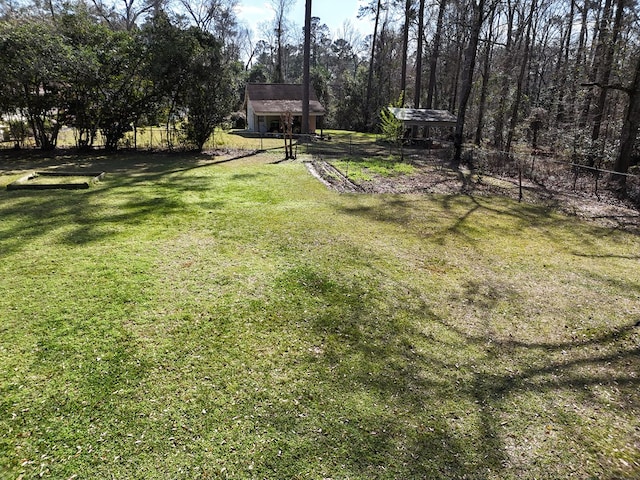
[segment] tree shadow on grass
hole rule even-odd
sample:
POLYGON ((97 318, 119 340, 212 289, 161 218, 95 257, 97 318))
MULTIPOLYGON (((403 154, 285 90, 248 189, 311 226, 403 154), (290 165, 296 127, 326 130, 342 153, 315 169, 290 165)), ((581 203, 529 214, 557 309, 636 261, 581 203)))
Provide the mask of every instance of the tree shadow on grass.
MULTIPOLYGON (((184 203, 173 191, 165 195, 158 195, 158 191, 152 192, 148 195, 141 191, 122 194, 117 199, 119 203, 116 208, 108 202, 104 202, 99 192, 75 194, 48 194, 45 198, 41 195, 27 194, 13 195, 12 202, 4 202, 0 207, 0 214, 5 222, 0 231, 1 256, 8 255, 22 249, 32 242, 42 238, 47 238, 55 244, 66 245, 78 245, 92 243, 116 237, 132 227, 139 227, 149 221, 155 221, 159 218, 169 218, 174 214, 183 213, 186 207, 184 203)), ((216 208, 222 205, 212 205, 208 208, 216 208)), ((111 195, 110 201, 116 197, 111 195)))
POLYGON ((517 290, 508 290, 503 283, 469 282, 460 296, 471 300, 479 324, 472 328, 458 318, 438 315, 420 290, 412 285, 387 279, 383 271, 360 279, 330 273, 309 265, 286 270, 275 282, 280 291, 305 291, 310 304, 304 304, 313 347, 304 361, 304 369, 310 373, 309 382, 293 385, 306 408, 302 417, 292 418, 290 410, 273 416, 283 419, 278 429, 299 432, 295 450, 284 456, 291 466, 310 460, 311 445, 315 445, 327 465, 339 466, 340 473, 358 478, 535 478, 598 477, 609 474, 631 479, 638 470, 640 458, 629 449, 634 443, 634 425, 628 423, 640 407, 638 394, 640 363, 637 329, 630 325, 603 325, 587 339, 546 340, 543 333, 531 340, 507 337, 483 320, 507 300, 515 304, 526 301, 517 290), (396 298, 392 304, 378 303, 373 293, 384 283, 385 299, 396 298), (614 391, 618 397, 617 405, 598 395, 598 389, 614 391), (616 450, 629 461, 626 467, 615 458, 616 450), (602 452, 602 445, 612 443, 612 451, 602 452))
MULTIPOLYGON (((375 221, 397 225, 422 237, 427 237, 440 244, 445 244, 449 236, 454 235, 457 241, 461 240, 472 246, 478 244, 479 238, 487 236, 483 232, 490 228, 492 233, 497 234, 503 232, 505 236, 513 236, 531 229, 538 235, 546 236, 552 245, 580 256, 590 255, 611 258, 617 254, 582 253, 587 249, 595 245, 595 240, 604 237, 611 238, 615 235, 625 235, 629 232, 608 228, 562 215, 545 206, 519 203, 499 197, 484 197, 462 194, 460 195, 433 195, 426 198, 402 195, 380 195, 371 200, 358 201, 358 197, 354 197, 355 201, 337 204, 336 209, 347 214, 375 221), (566 235, 558 236, 559 229, 566 231, 566 235), (569 243, 572 237, 574 244, 569 243)), ((624 255, 620 258, 634 259, 633 255, 624 255)))
MULTIPOLYGON (((493 418, 482 419, 481 433, 462 434, 453 425, 465 414, 457 406, 456 384, 463 380, 458 368, 448 362, 444 353, 437 349, 432 356, 420 350, 424 335, 415 328, 417 324, 439 322, 425 304, 416 309, 398 306, 383 310, 364 299, 374 300, 370 284, 335 279, 309 266, 285 272, 276 282, 282 289, 303 287, 316 304, 326 306, 315 313, 308 323, 318 344, 307 360, 307 368, 316 380, 304 386, 305 391, 298 392, 309 408, 302 421, 295 421, 297 431, 309 431, 309 440, 301 442, 291 460, 309 454, 304 450, 314 444, 328 465, 340 466, 340 474, 352 475, 356 478, 461 478, 481 476, 482 471, 499 470, 504 460, 493 418)), ((405 300, 415 303, 413 298, 407 298, 405 286, 398 286, 398 304, 405 300)), ((447 340, 432 335, 427 342, 444 342, 442 348, 448 348, 447 340)), ((290 416, 280 414, 280 418, 288 418, 281 428, 290 428, 290 416)), ((474 403, 463 398, 464 409, 474 403)))
MULTIPOLYGON (((82 156, 72 155, 49 158, 40 155, 13 163, 5 161, 0 163, 6 169, 35 167, 40 168, 73 168, 78 171, 100 168, 108 172, 103 182, 86 191, 54 191, 38 192, 26 191, 0 192, 0 197, 6 197, 0 204, 0 217, 4 219, 0 230, 0 257, 20 250, 33 241, 49 236, 50 240, 61 245, 78 245, 102 241, 122 234, 127 230, 134 230, 148 222, 168 221, 174 215, 182 215, 190 210, 195 213, 202 211, 212 212, 220 210, 227 202, 223 197, 210 194, 219 188, 215 178, 195 175, 181 175, 202 168, 247 157, 242 155, 220 161, 213 157, 191 154, 121 154, 113 156, 82 156), (184 196, 197 194, 203 199, 195 204, 185 202, 184 196), (61 232, 52 238, 52 232, 61 232)), ((255 176, 240 175, 231 178, 232 182, 255 180, 255 176)))
MULTIPOLYGON (((415 344, 416 337, 421 337, 413 322, 434 322, 433 314, 426 309, 415 312, 400 307, 397 312, 380 310, 365 299, 373 300, 371 287, 366 283, 353 282, 325 274, 311 266, 302 266, 284 272, 274 282, 285 298, 289 292, 306 291, 311 304, 302 306, 310 317, 307 321, 311 340, 317 342, 300 367, 309 376, 308 381, 287 386, 299 400, 297 407, 279 411, 276 404, 272 407, 270 417, 284 442, 273 445, 284 453, 268 462, 271 451, 264 452, 265 470, 258 473, 298 470, 302 475, 305 465, 319 464, 315 471, 352 478, 463 478, 467 475, 476 475, 484 469, 498 469, 503 461, 500 445, 496 444, 497 435, 460 434, 450 425, 462 414, 451 397, 460 374, 442 356, 423 354, 415 344), (407 312, 420 318, 404 318, 407 312), (291 431, 296 432, 296 438, 288 440, 291 431), (441 403, 449 404, 443 410, 441 403)), ((406 300, 404 286, 398 294, 406 300)), ((494 429, 489 423, 482 428, 494 429)))

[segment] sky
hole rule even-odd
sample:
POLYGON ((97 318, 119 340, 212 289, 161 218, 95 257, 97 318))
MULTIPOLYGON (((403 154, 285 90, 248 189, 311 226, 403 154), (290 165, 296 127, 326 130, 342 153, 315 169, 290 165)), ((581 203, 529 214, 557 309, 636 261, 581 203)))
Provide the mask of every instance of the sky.
MULTIPOLYGON (((371 33, 372 25, 370 20, 357 20, 358 7, 362 0, 312 0, 312 15, 320 18, 321 23, 325 24, 330 28, 332 35, 336 35, 342 28, 344 21, 348 19, 354 28, 358 30, 363 37, 371 33)), ((273 9, 269 0, 240 0, 236 11, 238 18, 250 27, 256 36, 259 23, 273 19, 273 9)), ((304 26, 305 0, 294 0, 295 4, 287 16, 288 20, 301 28, 304 26)))

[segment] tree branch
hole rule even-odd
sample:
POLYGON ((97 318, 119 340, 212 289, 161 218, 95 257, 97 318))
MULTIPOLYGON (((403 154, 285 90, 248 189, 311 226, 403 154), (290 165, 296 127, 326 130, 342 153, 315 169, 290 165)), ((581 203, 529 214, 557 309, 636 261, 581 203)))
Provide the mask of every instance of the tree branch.
POLYGON ((612 90, 616 90, 624 92, 629 95, 633 94, 631 88, 624 86, 620 84, 614 84, 604 85, 600 82, 585 82, 580 84, 583 87, 597 87, 603 89, 612 90))

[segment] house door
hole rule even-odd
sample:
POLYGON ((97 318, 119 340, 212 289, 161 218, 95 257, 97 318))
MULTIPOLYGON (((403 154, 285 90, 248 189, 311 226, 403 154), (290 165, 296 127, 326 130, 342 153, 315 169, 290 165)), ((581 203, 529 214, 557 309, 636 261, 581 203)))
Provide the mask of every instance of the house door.
POLYGON ((267 131, 266 118, 263 116, 258 116, 258 128, 257 130, 261 133, 266 133, 267 131))

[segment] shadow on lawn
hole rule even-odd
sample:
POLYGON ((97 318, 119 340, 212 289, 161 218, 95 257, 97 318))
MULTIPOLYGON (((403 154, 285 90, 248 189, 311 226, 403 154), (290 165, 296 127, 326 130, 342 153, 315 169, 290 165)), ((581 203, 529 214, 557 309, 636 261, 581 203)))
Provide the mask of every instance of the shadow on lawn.
POLYGON ((5 221, 5 226, 0 233, 1 255, 8 255, 23 248, 29 243, 48 236, 50 241, 64 245, 78 245, 101 241, 116 236, 133 227, 139 227, 148 220, 166 217, 183 210, 186 205, 172 192, 165 196, 155 188, 155 195, 149 196, 143 191, 126 192, 119 196, 117 207, 104 202, 99 189, 79 194, 50 194, 46 196, 39 194, 20 193, 12 196, 12 201, 3 203, 0 207, 0 215, 5 221))
MULTIPOLYGON (((281 402, 275 373, 263 366, 268 392, 249 382, 238 391, 245 409, 238 418, 252 435, 262 427, 273 440, 247 449, 257 463, 254 477, 287 478, 308 474, 307 466, 326 466, 326 476, 365 478, 548 478, 622 476, 634 473, 612 462, 600 450, 600 437, 591 433, 593 428, 611 436, 616 449, 635 439, 622 438, 624 425, 604 425, 583 414, 604 415, 621 423, 630 409, 638 410, 639 360, 636 328, 604 325, 589 337, 558 341, 528 341, 499 335, 485 319, 495 314, 503 300, 517 306, 523 299, 517 290, 496 279, 469 280, 456 295, 440 300, 460 305, 465 298, 473 318, 440 315, 419 287, 395 280, 372 263, 359 265, 358 272, 325 271, 311 263, 277 271, 271 305, 258 300, 259 309, 252 317, 300 319, 297 334, 309 342, 310 350, 273 360, 284 370, 290 369, 302 378, 281 385, 296 402, 281 402), (565 457, 558 458, 543 448, 529 451, 522 445, 539 431, 549 436, 547 425, 554 425, 557 445, 565 457), (599 387, 618 392, 619 406, 598 395, 599 387), (516 458, 519 453, 544 454, 542 465, 534 458, 516 458), (529 404, 522 397, 536 398, 529 404), (258 411, 268 414, 258 419, 258 411)), ((102 200, 102 187, 85 193, 43 196, 19 192, 0 204, 0 217, 9 220, 1 235, 2 255, 17 251, 25 243, 62 228, 61 244, 88 243, 122 234, 121 228, 143 232, 147 221, 171 222, 171 215, 191 210, 195 215, 226 205, 222 202, 187 204, 184 193, 203 194, 216 186, 211 178, 172 176, 199 164, 155 166, 103 188, 120 188, 115 206, 102 200)), ((404 225, 414 224, 416 236, 431 236, 442 244, 451 233, 471 244, 477 241, 472 220, 481 209, 498 216, 509 215, 529 226, 557 225, 566 221, 534 206, 495 207, 491 202, 465 197, 441 197, 441 204, 424 214, 434 225, 415 227, 416 204, 405 197, 386 197, 377 205, 343 206, 341 211, 371 220, 404 225)), ((108 400, 101 395, 128 383, 134 392, 149 366, 130 371, 122 366, 135 364, 138 354, 124 332, 116 332, 110 345, 109 335, 88 334, 86 338, 107 338, 96 353, 110 361, 95 367, 88 356, 77 362, 88 366, 86 382, 79 386, 78 395, 95 395, 97 401, 119 402, 117 395, 108 400)), ((62 332, 42 334, 50 349, 42 358, 52 365, 75 351, 93 356, 96 348, 61 344, 59 353, 53 348, 66 337, 62 332)), ((224 428, 237 420, 221 417, 220 423, 204 426, 193 420, 194 435, 211 438, 213 428, 224 428)), ((212 342, 195 323, 187 325, 203 348, 212 342)), ((140 424, 139 432, 151 425, 140 419, 134 421, 136 405, 128 402, 128 420, 140 424)), ((241 388, 252 368, 243 364, 234 380, 241 388)), ((224 403, 219 409, 238 415, 236 408, 224 403)), ((218 349, 211 358, 223 357, 225 348, 218 349)), ((175 352, 185 347, 176 337, 175 352)), ((238 184, 255 178, 237 176, 238 184)), ((85 408, 69 401, 69 409, 85 408)), ((54 415, 47 405, 42 415, 54 415)))
MULTIPOLYGON (((108 172, 103 182, 86 191, 0 191, 0 198, 6 197, 0 204, 0 216, 5 224, 0 229, 0 257, 22 249, 28 243, 56 232, 60 232, 53 240, 63 245, 77 245, 105 240, 142 226, 148 222, 168 222, 173 214, 182 215, 186 212, 217 211, 226 204, 222 198, 211 198, 210 193, 220 187, 212 177, 193 175, 180 175, 200 168, 244 158, 250 155, 245 154, 221 161, 212 156, 191 154, 137 154, 133 155, 121 154, 110 156, 81 156, 73 155, 49 157, 36 156, 13 162, 4 159, 2 170, 33 168, 87 170, 99 168, 108 172), (185 194, 200 195, 204 200, 190 205, 184 201, 185 194)), ((236 176, 232 180, 248 180, 242 176, 236 176)))
POLYGON ((342 204, 335 207, 347 214, 366 218, 374 221, 396 224, 411 230, 422 236, 427 236, 441 244, 452 234, 470 244, 475 244, 477 240, 476 230, 484 227, 483 223, 474 223, 474 217, 478 212, 486 216, 481 222, 486 222, 486 218, 491 218, 493 231, 504 229, 505 234, 513 235, 514 221, 516 229, 535 228, 537 232, 543 232, 553 243, 560 243, 561 239, 552 238, 552 230, 558 227, 569 227, 581 223, 580 229, 572 228, 572 235, 576 237, 576 247, 593 243, 593 238, 615 235, 615 230, 592 224, 587 224, 574 218, 555 213, 554 209, 547 206, 519 203, 504 198, 475 196, 466 194, 429 196, 429 202, 423 202, 420 197, 400 195, 389 195, 379 196, 377 204, 363 203, 351 202, 346 206, 342 204), (509 219, 507 227, 502 226, 501 219, 509 219), (416 229, 416 222, 423 224, 416 229))
MULTIPOLYGON (((468 281, 457 296, 442 300, 460 306, 446 318, 437 315, 422 293, 412 285, 390 280, 383 271, 358 281, 326 274, 310 266, 289 271, 279 280, 281 289, 295 284, 324 307, 310 322, 319 345, 308 361, 319 382, 331 382, 317 417, 341 404, 337 418, 324 420, 323 433, 310 438, 328 458, 348 466, 355 477, 406 478, 564 478, 571 476, 601 478, 631 478, 640 471, 640 460, 634 446, 640 444, 637 425, 628 422, 640 408, 638 393, 640 364, 639 329, 631 323, 624 325, 605 323, 586 330, 587 335, 570 337, 561 329, 548 341, 543 329, 534 335, 535 340, 521 340, 516 332, 508 338, 486 319, 500 315, 500 305, 506 303, 516 308, 511 321, 526 327, 530 319, 520 305, 528 301, 519 290, 495 277, 468 281), (386 298, 396 298, 394 306, 378 305, 372 294, 375 283, 386 282, 386 298), (616 402, 600 394, 601 390, 615 392, 616 402), (612 450, 601 451, 608 442, 612 450)), ((475 245, 473 215, 482 210, 496 216, 512 216, 525 227, 544 231, 544 236, 562 248, 589 241, 589 231, 602 232, 598 227, 573 228, 569 238, 554 238, 547 228, 574 222, 535 206, 494 203, 464 196, 441 198, 447 216, 433 217, 433 224, 423 233, 443 243, 450 233, 475 245)), ((377 205, 349 203, 342 212, 380 222, 389 222, 421 232, 415 221, 416 204, 410 197, 386 196, 377 205)), ((640 285, 613 285, 621 291, 636 290, 640 296, 640 285)), ((599 284, 611 284, 609 278, 593 278, 599 284)), ((511 227, 495 224, 497 229, 511 227)))
MULTIPOLYGON (((607 452, 601 452, 602 439, 607 436, 619 452, 632 446, 633 425, 619 429, 630 409, 639 409, 637 389, 640 385, 638 331, 633 326, 606 327, 588 339, 529 342, 503 338, 488 325, 473 330, 456 321, 439 317, 412 285, 387 281, 396 305, 377 305, 370 282, 382 282, 379 276, 356 282, 327 275, 310 266, 289 270, 277 282, 281 290, 304 288, 317 305, 326 305, 308 322, 319 345, 308 355, 306 369, 315 373, 299 397, 317 408, 292 422, 286 411, 280 413, 282 431, 308 432, 306 444, 311 452, 312 444, 330 462, 347 468, 343 471, 358 478, 565 478, 573 474, 582 477, 624 478, 640 467, 620 463, 607 452), (599 388, 617 391, 619 406, 596 393, 599 388)), ((462 296, 472 299, 478 321, 495 311, 504 295, 514 302, 519 301, 517 291, 504 291, 503 285, 486 285, 470 282, 462 296)), ((288 454, 293 465, 309 454, 304 447, 288 454)))
MULTIPOLYGON (((137 339, 111 322, 86 315, 66 315, 48 317, 30 325, 29 333, 34 339, 32 363, 15 367, 10 382, 5 383, 1 389, 3 401, 0 410, 6 423, 0 420, 0 425, 8 428, 12 442, 4 453, 14 460, 14 464, 4 465, 6 474, 13 478, 24 476, 57 476, 61 466, 72 470, 81 468, 85 456, 101 452, 101 442, 109 438, 114 455, 124 455, 129 443, 127 433, 137 430, 142 420, 140 410, 128 400, 137 392, 148 374, 149 364, 141 353, 137 339), (94 438, 101 438, 91 446, 83 442, 88 438, 94 438)), ((92 467, 92 476, 97 474, 92 467)))
MULTIPOLYGON (((415 323, 438 321, 425 304, 414 310, 398 305, 386 311, 376 304, 370 279, 354 282, 326 275, 309 265, 285 271, 276 281, 277 288, 285 294, 303 289, 316 305, 323 305, 308 322, 318 344, 311 352, 302 369, 312 372, 309 381, 295 386, 304 413, 293 415, 288 410, 272 416, 283 419, 277 427, 283 432, 297 431, 299 435, 294 452, 285 450, 279 468, 294 469, 321 456, 324 464, 338 469, 336 474, 357 478, 462 478, 491 470, 499 470, 504 460, 497 436, 489 432, 467 436, 458 434, 451 427, 452 418, 462 414, 451 402, 456 382, 462 380, 457 369, 440 356, 421 353, 415 340, 423 335, 414 328, 415 323)), ((413 293, 408 294, 405 285, 396 285, 399 305, 405 300, 413 303, 413 293)), ((488 418, 482 429, 494 430, 492 419, 488 418)))

